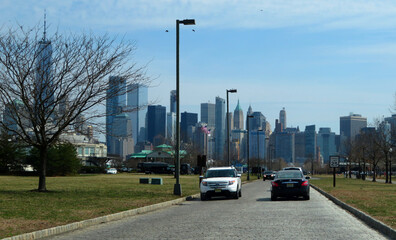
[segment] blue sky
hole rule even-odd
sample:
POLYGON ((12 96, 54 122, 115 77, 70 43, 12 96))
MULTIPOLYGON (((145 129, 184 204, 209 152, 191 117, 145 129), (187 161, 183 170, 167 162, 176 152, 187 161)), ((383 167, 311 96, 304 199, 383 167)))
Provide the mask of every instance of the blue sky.
POLYGON ((64 33, 73 32, 117 35, 136 42, 137 50, 135 59, 141 66, 148 63, 148 73, 154 80, 149 91, 150 100, 169 108, 169 92, 175 88, 175 19, 195 18, 196 26, 180 26, 180 57, 181 111, 199 112, 201 102, 215 102, 215 96, 226 98, 226 89, 236 88, 239 92, 230 95, 230 110, 234 109, 238 99, 245 114, 250 103, 254 111, 261 111, 273 127, 282 107, 286 108, 288 126, 303 128, 314 123, 318 127, 330 127, 339 134, 339 117, 347 115, 351 112, 362 114, 372 123, 375 118, 392 115, 390 111, 394 107, 396 87, 396 1, 334 0, 330 1, 278 0, 257 1, 233 0, 202 0, 198 1, 148 0, 108 1, 104 0, 76 1, 61 1, 1 0, 0 11, 0 21, 2 28, 19 24, 29 26, 42 23, 44 10, 46 8, 49 35, 57 30, 64 33))

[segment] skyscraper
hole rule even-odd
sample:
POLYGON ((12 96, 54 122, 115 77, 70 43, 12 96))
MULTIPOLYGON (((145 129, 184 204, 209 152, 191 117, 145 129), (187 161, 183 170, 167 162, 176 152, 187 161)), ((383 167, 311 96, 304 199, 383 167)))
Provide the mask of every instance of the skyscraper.
POLYGON ((183 112, 181 115, 180 131, 181 141, 185 142, 189 142, 193 139, 190 139, 188 132, 188 128, 192 125, 194 128, 198 121, 198 114, 194 113, 183 112))
POLYGON ((214 127, 215 127, 215 104, 211 103, 201 103, 201 122, 202 122, 206 123, 208 128, 211 129, 214 127))
POLYGON ((236 107, 234 111, 234 128, 232 129, 236 129, 240 130, 244 129, 244 125, 243 112, 241 108, 238 100, 237 106, 236 107))
POLYGON ((126 155, 133 153, 133 147, 134 143, 132 138, 129 133, 132 131, 131 121, 128 114, 123 113, 119 113, 121 114, 118 114, 113 117, 112 130, 112 138, 111 147, 113 150, 112 154, 115 155, 119 156, 125 159, 126 155))
POLYGON ((176 90, 172 90, 170 93, 170 112, 175 113, 176 113, 176 90))
POLYGON ((282 129, 286 129, 287 128, 286 121, 286 112, 284 106, 283 109, 280 111, 279 116, 280 123, 282 124, 282 129))
POLYGON ((170 112, 168 112, 167 115, 166 123, 167 127, 166 138, 172 143, 174 143, 176 141, 175 137, 176 139, 175 133, 176 135, 176 113, 170 112))
POLYGON ((316 152, 317 148, 316 142, 317 138, 316 134, 315 125, 309 125, 311 126, 306 126, 305 131, 305 154, 307 158, 311 158, 316 159, 317 155, 316 152))
POLYGON ((109 87, 107 91, 106 108, 106 138, 107 152, 110 154, 115 154, 115 150, 112 143, 114 135, 113 131, 114 125, 113 127, 114 117, 122 112, 122 107, 125 106, 125 102, 121 100, 126 98, 122 96, 122 92, 126 89, 126 80, 120 77, 116 76, 109 76, 109 87))
POLYGON ((295 163, 295 133, 293 132, 276 132, 275 135, 275 154, 276 158, 280 158, 284 159, 287 163, 295 163))
POLYGON ((352 140, 354 140, 355 136, 359 133, 362 128, 367 127, 367 118, 360 116, 362 115, 352 113, 348 116, 346 116, 340 117, 340 132, 341 138, 346 138, 352 140))
POLYGON ((128 114, 130 118, 132 126, 131 130, 133 139, 135 144, 141 142, 145 140, 145 134, 142 130, 145 126, 145 119, 147 111, 148 97, 148 87, 140 84, 129 84, 127 91, 127 106, 130 111, 128 114))
POLYGON ((224 154, 225 138, 226 134, 225 133, 226 129, 225 125, 226 119, 225 113, 226 115, 225 106, 225 101, 223 98, 217 97, 216 96, 215 115, 215 159, 218 160, 224 160, 224 154))
POLYGON ((44 113, 46 115, 41 117, 47 118, 47 112, 53 112, 49 109, 54 109, 54 94, 53 90, 52 67, 52 48, 51 41, 47 40, 46 35, 46 15, 44 15, 44 31, 42 40, 38 44, 37 54, 36 61, 36 79, 34 95, 35 105, 36 114, 44 113))
POLYGON ((329 159, 329 156, 337 154, 336 153, 336 149, 335 134, 333 131, 332 133, 330 128, 319 128, 319 131, 317 135, 317 145, 318 145, 320 149, 320 153, 323 157, 324 163, 328 163, 329 159))
POLYGON ((146 119, 146 132, 147 140, 154 144, 154 146, 156 146, 164 143, 165 142, 166 130, 166 108, 165 106, 157 105, 149 105, 147 110, 146 119))

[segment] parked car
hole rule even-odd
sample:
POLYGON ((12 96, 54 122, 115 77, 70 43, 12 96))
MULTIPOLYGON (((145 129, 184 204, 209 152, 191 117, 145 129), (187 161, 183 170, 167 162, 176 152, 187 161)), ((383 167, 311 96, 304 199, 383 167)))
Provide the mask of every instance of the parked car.
POLYGON ((202 179, 200 186, 200 192, 201 200, 205 200, 209 199, 213 196, 223 196, 232 197, 236 199, 242 196, 241 190, 242 186, 241 181, 241 175, 237 173, 237 170, 233 167, 214 167, 208 169, 202 179))
POLYGON ((283 170, 276 173, 275 179, 271 183, 271 200, 274 201, 279 197, 291 197, 295 196, 297 197, 302 196, 306 200, 310 200, 310 186, 309 181, 310 177, 305 177, 303 173, 299 170, 283 170))
POLYGON ((108 174, 117 174, 117 169, 115 168, 109 168, 111 169, 107 169, 106 172, 108 174))
POLYGON ((275 172, 273 171, 265 171, 263 174, 263 181, 265 181, 267 179, 273 180, 275 177, 275 172))
POLYGON ((158 174, 172 174, 173 172, 172 168, 171 167, 168 163, 162 162, 145 162, 141 163, 138 163, 137 168, 138 168, 138 172, 143 172, 147 174, 153 174, 151 173, 158 174))
POLYGON ((180 174, 189 175, 193 173, 192 169, 190 165, 191 164, 186 163, 182 163, 180 166, 180 174))

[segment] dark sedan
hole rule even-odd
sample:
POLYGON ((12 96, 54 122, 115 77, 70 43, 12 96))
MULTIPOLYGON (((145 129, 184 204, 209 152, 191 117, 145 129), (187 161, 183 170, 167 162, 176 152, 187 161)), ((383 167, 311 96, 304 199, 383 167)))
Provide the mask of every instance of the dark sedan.
POLYGON ((273 180, 275 177, 276 173, 272 171, 265 171, 263 174, 263 181, 265 181, 267 179, 273 180))
POLYGON ((275 179, 271 183, 271 200, 274 201, 279 197, 298 197, 302 196, 306 200, 310 200, 310 185, 308 179, 311 177, 304 177, 301 171, 297 170, 283 170, 276 173, 275 179))

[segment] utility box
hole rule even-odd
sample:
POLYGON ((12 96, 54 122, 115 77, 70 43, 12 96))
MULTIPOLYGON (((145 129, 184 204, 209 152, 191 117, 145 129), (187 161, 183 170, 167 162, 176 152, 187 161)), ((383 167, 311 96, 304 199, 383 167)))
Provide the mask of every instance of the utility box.
POLYGON ((158 185, 163 185, 163 179, 161 178, 152 178, 151 180, 151 184, 158 185))
POLYGON ((140 178, 139 181, 140 184, 150 184, 150 179, 148 178, 140 178))

